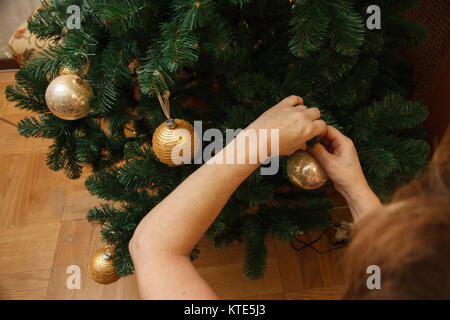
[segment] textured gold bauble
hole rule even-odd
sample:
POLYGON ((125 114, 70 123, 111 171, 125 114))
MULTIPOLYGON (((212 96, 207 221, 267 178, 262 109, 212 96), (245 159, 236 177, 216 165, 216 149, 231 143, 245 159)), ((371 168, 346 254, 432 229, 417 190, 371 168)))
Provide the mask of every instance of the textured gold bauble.
POLYGON ((303 151, 299 151, 290 156, 287 162, 287 174, 292 183, 297 186, 308 190, 317 189, 323 186, 327 180, 327 176, 324 169, 314 156, 307 152, 303 151))
POLYGON ((162 162, 170 166, 179 166, 185 164, 187 160, 193 160, 195 153, 194 146, 194 142, 198 137, 192 125, 186 121, 178 119, 175 119, 173 125, 170 125, 166 122, 160 125, 155 131, 152 138, 152 146, 155 156, 162 162), (174 156, 172 160, 172 151, 177 145, 181 153, 174 156), (188 158, 188 154, 184 155, 182 150, 190 150, 190 159, 188 158), (179 164, 175 164, 173 160, 184 160, 179 164))
POLYGON ((112 248, 102 248, 95 252, 91 258, 89 262, 88 269, 90 275, 92 279, 98 283, 103 284, 109 284, 117 281, 120 277, 116 272, 114 268, 112 258, 111 259, 112 252, 112 248))
POLYGON ((80 119, 88 115, 90 111, 90 101, 94 95, 91 87, 88 82, 87 82, 77 75, 71 74, 64 74, 54 79, 47 88, 45 97, 47 105, 52 113, 59 118, 66 120, 75 120, 80 119))

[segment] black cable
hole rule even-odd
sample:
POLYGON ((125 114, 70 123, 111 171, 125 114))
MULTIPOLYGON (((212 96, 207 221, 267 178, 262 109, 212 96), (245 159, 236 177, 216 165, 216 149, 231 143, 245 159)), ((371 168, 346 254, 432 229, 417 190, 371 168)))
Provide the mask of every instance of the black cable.
POLYGON ((321 254, 325 254, 330 252, 344 248, 348 246, 346 241, 344 240, 333 244, 328 234, 329 230, 334 228, 337 226, 334 226, 327 229, 323 230, 322 229, 322 234, 314 240, 310 242, 307 242, 297 238, 293 239, 295 240, 290 242, 292 248, 297 251, 301 251, 306 248, 308 248, 308 247, 312 249, 317 253, 321 254), (334 247, 327 250, 322 251, 317 249, 313 245, 322 239, 324 235, 327 235, 330 245, 337 246, 335 245, 340 244, 342 245, 338 247, 334 247), (298 241, 299 242, 303 244, 303 246, 299 248, 298 248, 294 245, 294 241, 298 241))

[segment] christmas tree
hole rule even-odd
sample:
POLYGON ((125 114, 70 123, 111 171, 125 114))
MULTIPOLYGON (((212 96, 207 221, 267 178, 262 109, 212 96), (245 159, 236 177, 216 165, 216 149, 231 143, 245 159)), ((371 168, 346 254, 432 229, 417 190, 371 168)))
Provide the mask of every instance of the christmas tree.
MULTIPOLYGON (((187 121, 202 120, 203 130, 210 128, 244 128, 266 110, 288 95, 295 94, 303 97, 307 106, 320 108, 323 119, 353 139, 368 181, 379 196, 386 198, 399 186, 413 177, 425 166, 429 153, 424 131, 420 124, 427 118, 427 108, 420 103, 408 101, 413 89, 411 81, 412 66, 397 53, 404 45, 422 45, 426 31, 403 14, 416 4, 413 0, 376 0, 382 11, 381 30, 366 27, 367 9, 374 2, 363 0, 119 0, 48 0, 28 22, 30 31, 42 39, 53 39, 53 44, 44 54, 32 57, 16 75, 17 84, 7 88, 7 96, 18 108, 36 111, 37 116, 23 119, 18 125, 19 133, 27 137, 39 137, 53 140, 46 161, 52 170, 64 170, 69 179, 78 179, 86 165, 93 170, 85 185, 91 193, 104 200, 104 204, 89 211, 88 220, 101 225, 103 240, 114 248, 114 266, 119 275, 124 276, 133 272, 133 266, 128 250, 128 243, 141 219, 201 164, 170 167, 158 159, 152 149, 152 134, 166 119, 160 105, 165 93, 170 92, 171 115, 187 121), (84 100, 71 111, 83 113, 67 121, 51 111, 45 97, 48 85, 62 73, 78 72, 77 81, 86 88, 79 93, 84 100), (76 6, 81 14, 79 28, 68 24, 70 6, 76 6), (87 113, 75 108, 87 107, 87 113)), ((291 186, 285 171, 286 159, 281 158, 279 174, 265 177, 258 170, 237 190, 206 234, 219 247, 242 239, 247 245, 243 271, 251 278, 263 277, 267 251, 264 243, 268 237, 290 242, 299 232, 330 226, 332 205, 323 189, 308 191, 291 186)), ((199 254, 194 248, 192 256, 199 254)))

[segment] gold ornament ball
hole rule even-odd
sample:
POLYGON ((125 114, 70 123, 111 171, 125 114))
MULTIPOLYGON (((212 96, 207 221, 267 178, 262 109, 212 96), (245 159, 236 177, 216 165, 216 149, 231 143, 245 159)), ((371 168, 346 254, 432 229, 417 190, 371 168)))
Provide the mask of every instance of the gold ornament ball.
POLYGON ((98 283, 103 284, 109 284, 117 281, 120 277, 116 272, 113 265, 112 256, 112 248, 102 248, 95 252, 91 258, 89 262, 88 269, 90 275, 92 279, 98 283))
POLYGON ((324 169, 314 156, 307 152, 303 151, 298 151, 289 157, 287 164, 287 174, 292 183, 297 186, 307 190, 317 189, 323 186, 327 180, 327 176, 324 169))
POLYGON ((88 115, 90 111, 90 101, 94 94, 92 89, 88 82, 76 75, 72 74, 63 74, 53 80, 47 88, 45 98, 46 98, 46 102, 51 112, 58 117, 65 120, 75 120, 80 119, 88 115))
POLYGON ((168 124, 168 122, 162 123, 155 131, 152 138, 152 148, 155 155, 160 161, 170 166, 180 166, 193 159, 196 151, 194 148, 194 142, 198 137, 192 125, 186 121, 179 119, 175 119, 173 125, 168 124), (174 154, 174 158, 172 158, 172 152, 175 147, 178 147, 179 154, 174 154), (190 160, 187 154, 183 154, 183 150, 190 150, 190 160), (173 162, 178 159, 177 163, 173 162))

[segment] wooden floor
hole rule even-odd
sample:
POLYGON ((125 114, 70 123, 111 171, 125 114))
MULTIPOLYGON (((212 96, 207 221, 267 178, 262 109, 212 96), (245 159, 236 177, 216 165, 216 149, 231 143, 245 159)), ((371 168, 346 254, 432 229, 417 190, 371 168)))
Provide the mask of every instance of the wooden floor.
MULTIPOLYGON (((87 172, 82 179, 74 181, 67 179, 62 172, 52 172, 45 164, 48 141, 37 139, 27 139, 19 135, 15 124, 28 113, 16 109, 13 104, 6 101, 4 93, 6 85, 14 82, 14 72, 0 73, 0 276, 0 299, 137 299, 138 294, 134 275, 107 286, 99 285, 90 279, 87 273, 88 259, 94 251, 102 246, 98 230, 86 221, 85 216, 88 210, 100 202, 88 193, 83 184, 87 172), (66 289, 67 267, 77 264, 81 269, 81 289, 66 289)), ((195 264, 201 274, 222 299, 338 299, 345 283, 341 268, 343 250, 319 255, 309 248, 297 253, 289 244, 269 240, 267 267, 264 279, 253 281, 247 279, 242 272, 244 245, 237 243, 226 249, 215 249, 209 240, 203 239, 200 244, 201 255, 195 264)), ((335 211, 334 221, 349 220, 346 208, 335 211)), ((327 238, 317 244, 318 249, 328 249, 330 245, 327 238)), ((316 238, 318 231, 304 236, 310 239, 316 238)))

